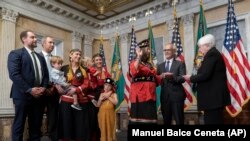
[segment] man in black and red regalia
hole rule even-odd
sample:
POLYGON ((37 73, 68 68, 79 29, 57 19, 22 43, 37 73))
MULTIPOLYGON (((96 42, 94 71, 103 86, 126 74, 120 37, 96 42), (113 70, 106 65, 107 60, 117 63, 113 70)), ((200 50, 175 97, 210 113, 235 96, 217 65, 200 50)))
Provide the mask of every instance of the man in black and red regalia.
POLYGON ((132 78, 131 81, 130 98, 131 104, 130 119, 130 123, 132 124, 145 123, 157 123, 157 119, 156 98, 156 86, 160 83, 161 79, 161 77, 157 75, 156 74, 156 70, 151 63, 149 63, 150 54, 149 41, 148 39, 142 41, 137 45, 140 46, 136 48, 136 54, 137 56, 135 60, 131 62, 130 67, 130 74, 132 78))

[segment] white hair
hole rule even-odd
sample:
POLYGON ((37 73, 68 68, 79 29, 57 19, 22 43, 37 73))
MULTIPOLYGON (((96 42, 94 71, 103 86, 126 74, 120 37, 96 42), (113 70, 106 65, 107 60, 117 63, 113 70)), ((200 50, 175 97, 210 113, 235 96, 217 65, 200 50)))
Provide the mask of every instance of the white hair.
POLYGON ((208 45, 210 48, 215 47, 215 37, 213 35, 209 34, 206 35, 200 38, 198 42, 198 46, 208 44, 208 45))

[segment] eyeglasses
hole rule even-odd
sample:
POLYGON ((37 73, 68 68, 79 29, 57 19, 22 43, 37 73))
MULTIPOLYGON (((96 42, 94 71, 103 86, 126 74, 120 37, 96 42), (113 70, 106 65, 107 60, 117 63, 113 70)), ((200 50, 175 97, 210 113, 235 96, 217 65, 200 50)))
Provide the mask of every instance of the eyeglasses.
POLYGON ((166 52, 167 51, 172 51, 172 49, 166 49, 162 50, 166 52))

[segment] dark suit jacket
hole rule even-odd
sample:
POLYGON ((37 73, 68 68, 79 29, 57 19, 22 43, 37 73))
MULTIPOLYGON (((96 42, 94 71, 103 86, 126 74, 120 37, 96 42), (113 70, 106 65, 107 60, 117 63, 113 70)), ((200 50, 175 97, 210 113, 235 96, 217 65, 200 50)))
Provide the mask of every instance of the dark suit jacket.
MULTIPOLYGON (((39 52, 39 55, 43 57, 45 59, 45 57, 42 52, 39 52)), ((45 62, 46 62, 47 61, 45 61, 45 62)))
MULTIPOLYGON (((27 50, 23 47, 23 48, 11 51, 8 57, 8 66, 9 76, 13 83, 12 85, 10 97, 13 98, 19 99, 28 100, 32 98, 32 95, 29 93, 27 93, 30 89, 34 87, 35 77, 35 73, 32 60, 27 50)), ((47 87, 49 78, 48 76, 48 72, 46 64, 45 59, 37 53, 36 54, 38 58, 39 58, 42 70, 42 80, 41 87, 47 87)))
MULTIPOLYGON (((164 102, 165 100, 176 101, 184 101, 186 96, 182 83, 186 81, 185 80, 182 76, 186 74, 186 71, 185 64, 179 61, 174 59, 171 66, 170 71, 172 74, 173 72, 173 77, 172 79, 164 78, 161 84, 161 102, 164 102)), ((159 65, 158 64, 157 73, 159 75, 165 72, 166 72, 165 67, 165 62, 164 62, 159 65)))
POLYGON ((218 51, 215 47, 210 49, 204 57, 201 67, 198 70, 197 75, 191 76, 190 81, 194 83, 197 83, 197 97, 198 109, 201 110, 205 110, 219 108, 224 106, 230 104, 230 96, 229 91, 227 87, 226 67, 222 57, 219 51, 218 51))
MULTIPOLYGON (((43 53, 41 52, 39 52, 40 57, 41 55, 45 60, 45 57, 43 53)), ((46 59, 45 62, 46 64, 46 59)))

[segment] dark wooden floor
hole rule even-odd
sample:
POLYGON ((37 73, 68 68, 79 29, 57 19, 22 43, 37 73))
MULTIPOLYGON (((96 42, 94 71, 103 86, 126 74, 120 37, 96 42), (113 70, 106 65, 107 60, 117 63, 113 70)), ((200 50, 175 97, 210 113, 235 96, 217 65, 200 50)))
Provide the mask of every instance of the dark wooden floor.
POLYGON ((127 131, 118 131, 117 134, 117 141, 127 141, 127 131))

